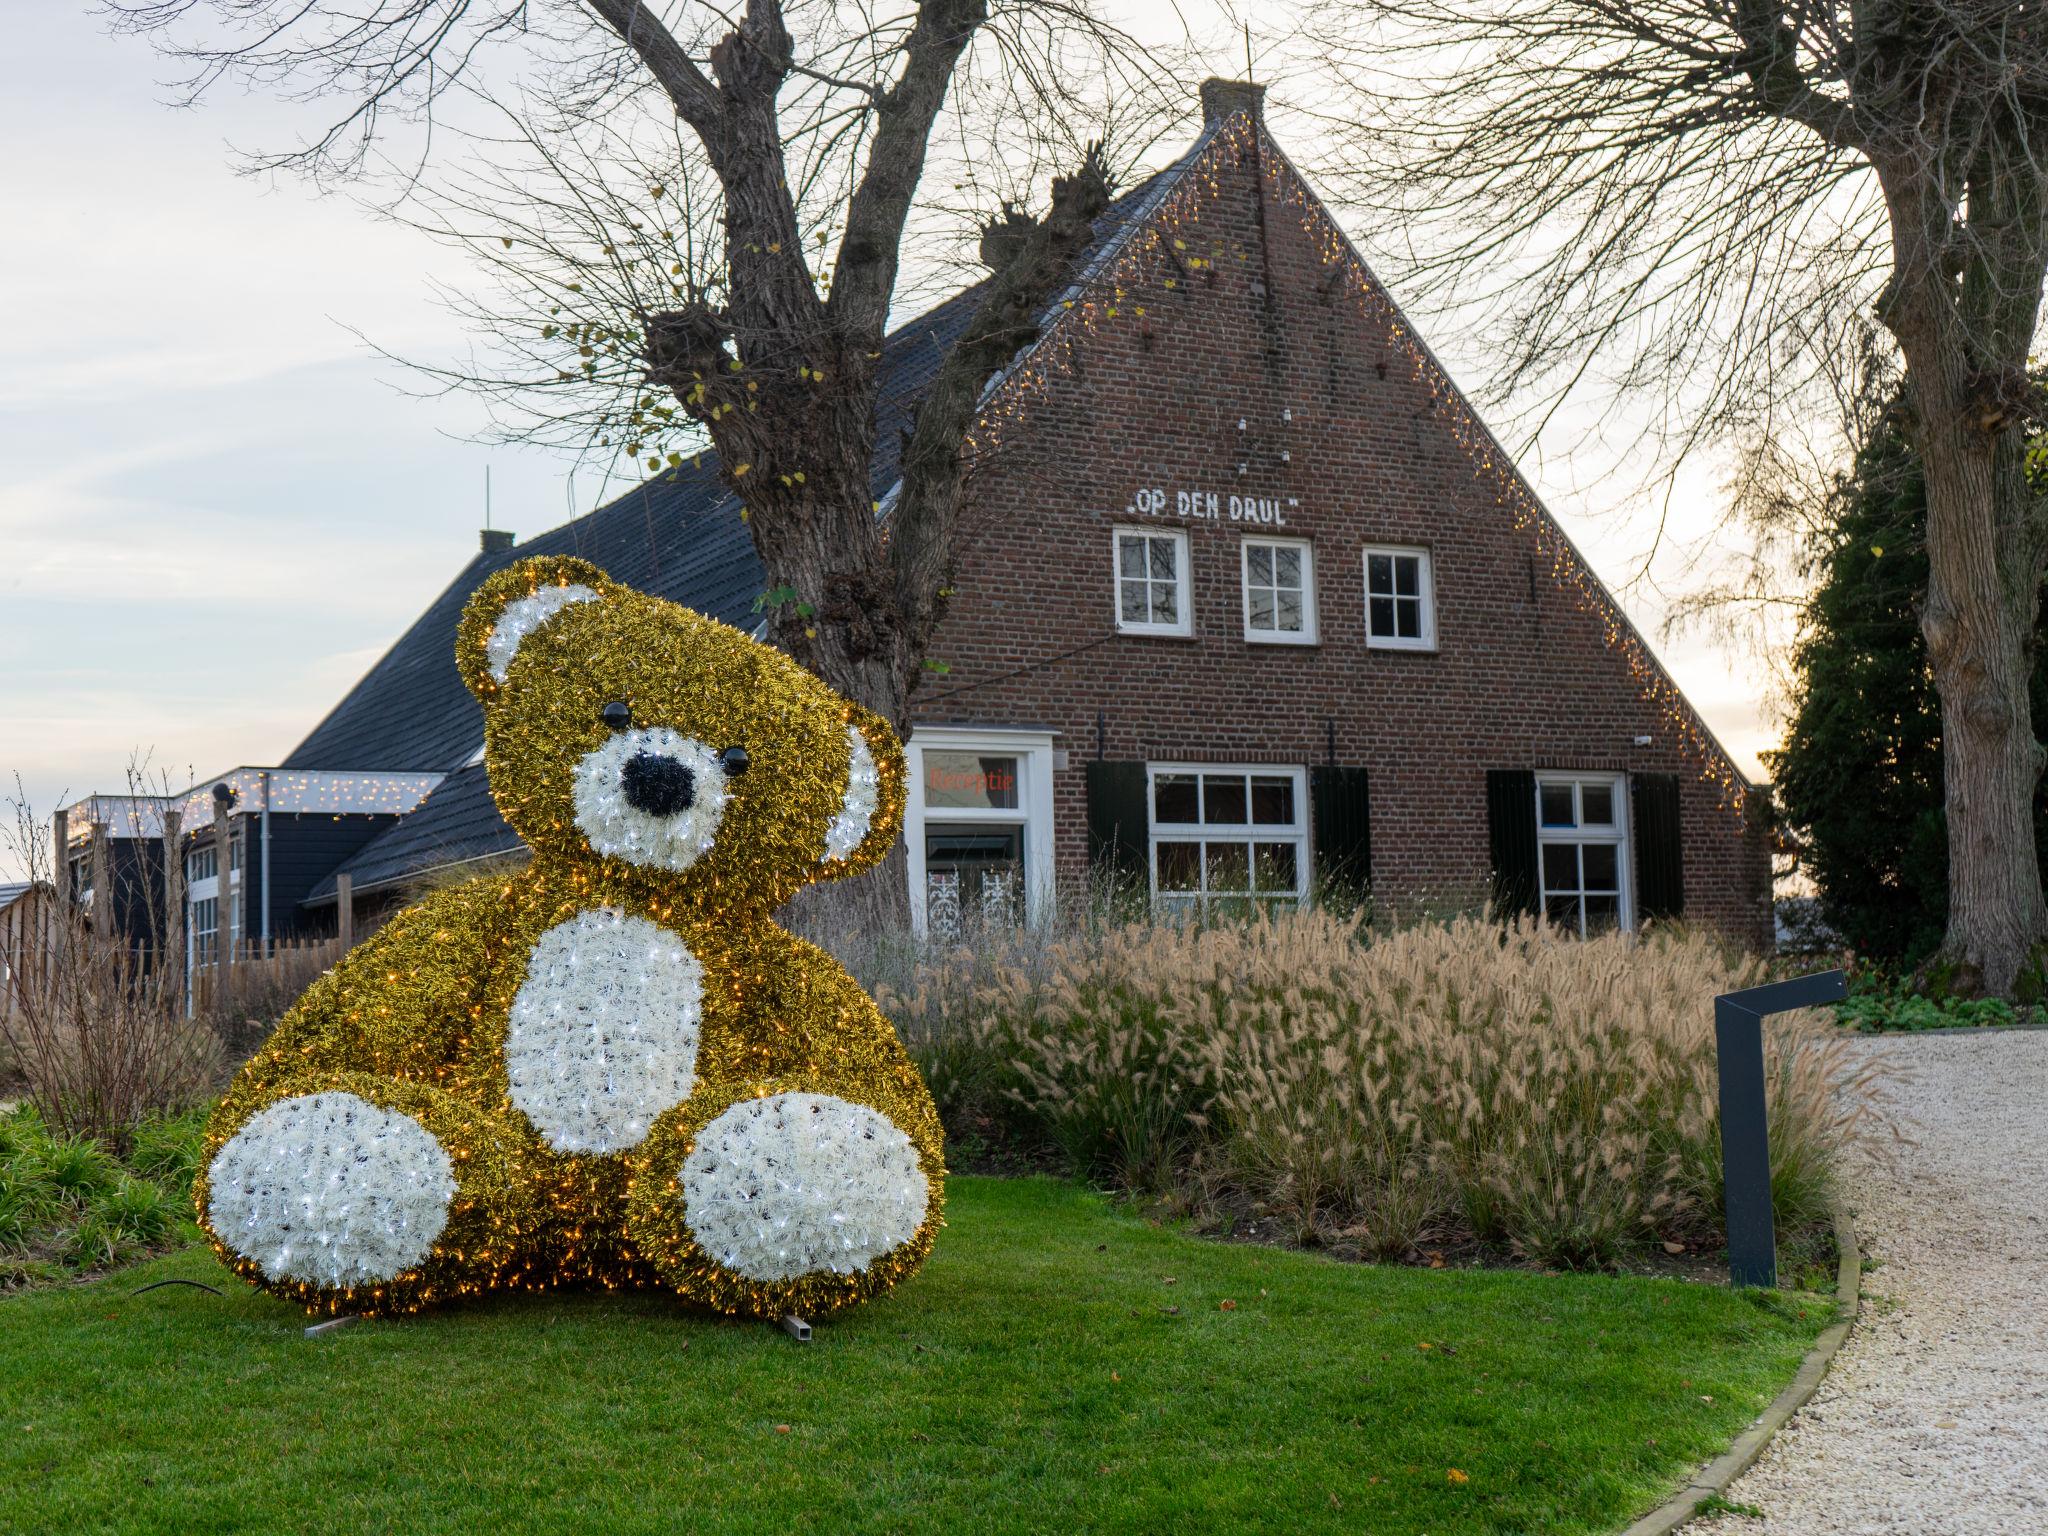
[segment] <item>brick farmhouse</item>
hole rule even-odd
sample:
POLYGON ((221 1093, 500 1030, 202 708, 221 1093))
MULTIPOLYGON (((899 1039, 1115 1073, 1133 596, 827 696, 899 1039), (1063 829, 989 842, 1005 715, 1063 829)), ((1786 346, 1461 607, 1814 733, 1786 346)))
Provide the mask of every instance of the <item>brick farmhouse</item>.
MULTIPOLYGON (((1113 204, 1071 286, 987 397, 949 605, 913 715, 909 868, 917 920, 943 929, 978 911, 1029 919, 1106 873, 1183 906, 1298 900, 1325 886, 1369 888, 1380 901, 1494 899, 1582 929, 1678 916, 1764 946, 1772 929, 1761 801, 1263 126, 1256 88, 1210 81, 1202 133, 1187 155, 1113 204)), ((733 499, 706 459, 524 544, 498 534, 282 765, 230 775, 236 784, 297 786, 332 856, 256 857, 281 831, 247 793, 234 800, 230 923, 334 930, 337 893, 386 905, 428 871, 499 857, 519 846, 493 807, 480 757, 481 718, 452 663, 454 623, 467 596, 488 573, 531 553, 576 552, 623 580, 752 629, 768 587, 733 499), (329 807, 302 786, 346 783, 355 799, 329 807)), ((895 332, 885 353, 874 488, 886 517, 904 421, 980 296, 973 287, 895 332)), ((195 840, 218 886, 207 823, 195 840)))

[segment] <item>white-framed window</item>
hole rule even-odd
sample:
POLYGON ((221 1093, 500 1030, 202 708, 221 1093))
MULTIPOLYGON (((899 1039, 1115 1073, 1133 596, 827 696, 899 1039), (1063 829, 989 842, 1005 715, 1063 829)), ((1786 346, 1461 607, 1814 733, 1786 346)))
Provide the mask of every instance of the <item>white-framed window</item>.
POLYGON ((1049 915, 1053 888, 1053 735, 1047 731, 957 728, 918 724, 905 745, 911 782, 905 818, 913 925, 918 932, 950 940, 975 924, 1039 923, 1049 915))
POLYGON ((1313 551, 1307 540, 1245 537, 1241 557, 1245 637, 1250 641, 1268 643, 1314 644, 1317 638, 1313 551))
POLYGON ((1172 908, 1199 909, 1218 903, 1284 905, 1297 902, 1306 894, 1308 871, 1306 784, 1303 769, 1283 766, 1234 766, 1168 763, 1148 765, 1152 889, 1156 900, 1172 908))
POLYGON ((1585 935, 1631 924, 1625 780, 1621 775, 1538 773, 1536 782, 1539 873, 1543 910, 1551 924, 1585 935))
POLYGON ((210 965, 214 962, 218 928, 218 902, 215 896, 209 895, 190 902, 188 926, 191 963, 196 966, 210 965))
POLYGON ((1114 537, 1117 629, 1120 633, 1187 636, 1192 633, 1190 609, 1189 542, 1186 532, 1168 530, 1117 528, 1114 537))
POLYGON ((1436 645, 1431 558, 1428 550, 1419 547, 1369 546, 1363 551, 1366 610, 1367 644, 1374 648, 1433 650, 1436 645))

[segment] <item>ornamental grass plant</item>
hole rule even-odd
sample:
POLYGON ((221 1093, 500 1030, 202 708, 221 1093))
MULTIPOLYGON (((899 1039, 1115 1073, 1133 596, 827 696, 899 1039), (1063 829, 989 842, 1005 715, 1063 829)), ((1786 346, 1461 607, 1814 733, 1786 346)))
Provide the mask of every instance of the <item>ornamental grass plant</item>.
MULTIPOLYGON (((1038 1141, 1080 1176, 1137 1191, 1175 1194, 1195 1209, 1256 1211, 1279 1220, 1300 1240, 1395 1258, 1431 1244, 1490 1244, 1547 1266, 1604 1266, 1653 1241, 1716 1242, 1723 1228, 1712 997, 1757 981, 1761 968, 1705 934, 1678 930, 1577 939, 1529 920, 1508 927, 1475 915, 1380 930, 1312 908, 1207 924, 1158 921, 995 940, 929 955, 881 992, 953 1127, 977 1120, 1038 1141)), ((1780 1225, 1794 1231, 1826 1220, 1839 1153, 1873 1126, 1874 1081, 1849 1063, 1839 1034, 1816 1015, 1780 1015, 1765 1025, 1774 1189, 1780 1225)))

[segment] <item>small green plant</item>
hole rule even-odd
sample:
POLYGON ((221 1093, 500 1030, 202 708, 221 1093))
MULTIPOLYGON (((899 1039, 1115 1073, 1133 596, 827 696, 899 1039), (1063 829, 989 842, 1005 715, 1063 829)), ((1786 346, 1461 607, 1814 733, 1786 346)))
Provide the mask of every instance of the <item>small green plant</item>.
POLYGON ((189 1189, 199 1150, 203 1112, 144 1121, 133 1130, 134 1151, 126 1165, 101 1143, 84 1135, 53 1134, 34 1112, 24 1109, 0 1116, 0 1291, 53 1282, 138 1258, 176 1242, 189 1216, 189 1189))
POLYGON ((29 1153, 44 1180, 62 1199, 75 1206, 83 1206, 94 1198, 113 1191, 120 1177, 120 1164, 92 1138, 81 1135, 57 1135, 48 1137, 42 1145, 29 1153))
POLYGON ((1878 984, 1857 992, 1836 1006, 1836 1017, 1842 1025, 1863 1033, 1918 1032, 1953 1028, 2003 1026, 2017 1022, 2016 1012, 2007 1002, 1993 998, 1964 999, 1952 995, 1939 997, 1906 991, 1890 984, 1878 984))

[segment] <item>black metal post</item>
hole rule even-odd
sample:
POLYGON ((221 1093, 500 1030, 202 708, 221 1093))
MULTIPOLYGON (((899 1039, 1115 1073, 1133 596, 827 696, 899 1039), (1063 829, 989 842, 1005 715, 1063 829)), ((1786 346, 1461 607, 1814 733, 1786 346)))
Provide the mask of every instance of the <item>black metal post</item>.
POLYGON ((1777 1276, 1762 1043, 1762 1019, 1776 1013, 1834 1002, 1846 995, 1845 973, 1835 970, 1717 996, 1715 1009, 1725 1208, 1731 1284, 1738 1286, 1775 1287, 1777 1276))

